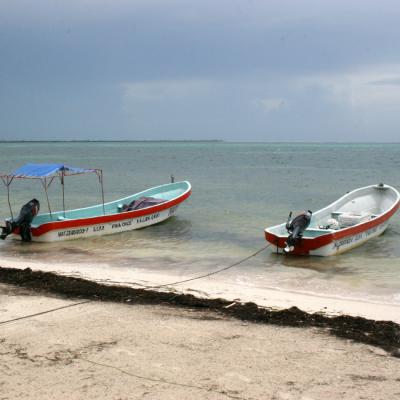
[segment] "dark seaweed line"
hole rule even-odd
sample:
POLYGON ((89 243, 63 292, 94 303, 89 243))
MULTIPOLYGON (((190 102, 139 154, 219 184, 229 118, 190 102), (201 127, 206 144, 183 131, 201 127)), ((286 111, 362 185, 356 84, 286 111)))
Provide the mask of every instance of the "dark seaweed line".
POLYGON ((34 271, 28 268, 24 269, 4 268, 0 267, 0 282, 16 285, 37 291, 53 293, 71 298, 82 298, 96 300, 129 303, 129 304, 170 305, 200 310, 209 310, 245 321, 291 327, 314 327, 326 329, 335 336, 378 347, 390 352, 393 356, 400 357, 400 325, 390 321, 375 321, 364 318, 344 315, 333 317, 318 313, 310 314, 295 307, 279 311, 257 306, 254 302, 236 303, 222 299, 207 299, 196 297, 191 294, 181 294, 164 292, 120 286, 110 286, 79 278, 63 276, 48 272, 34 271))

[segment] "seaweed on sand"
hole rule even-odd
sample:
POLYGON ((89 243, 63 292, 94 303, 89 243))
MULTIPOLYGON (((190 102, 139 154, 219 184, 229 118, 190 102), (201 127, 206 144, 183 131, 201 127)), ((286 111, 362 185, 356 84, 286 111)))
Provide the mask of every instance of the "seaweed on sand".
POLYGON ((245 321, 293 327, 316 327, 325 329, 337 337, 344 338, 378 347, 390 352, 393 356, 400 357, 400 325, 390 321, 376 321, 364 318, 345 315, 337 316, 330 316, 319 313, 307 313, 295 307, 282 310, 274 310, 249 302, 245 303, 228 301, 224 299, 209 299, 197 297, 191 294, 187 294, 121 286, 111 286, 79 278, 58 275, 54 273, 38 271, 33 271, 29 268, 24 269, 4 268, 0 267, 0 282, 16 285, 36 291, 52 293, 70 298, 81 298, 104 301, 122 302, 132 304, 163 304, 194 309, 208 310, 245 321))

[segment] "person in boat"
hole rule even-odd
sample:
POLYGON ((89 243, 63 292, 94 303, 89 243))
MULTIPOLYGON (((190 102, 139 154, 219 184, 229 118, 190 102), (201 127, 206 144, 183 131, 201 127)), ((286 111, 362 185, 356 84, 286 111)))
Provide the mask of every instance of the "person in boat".
POLYGON ((6 221, 6 226, 2 228, 2 232, 0 235, 0 239, 4 240, 7 236, 13 232, 15 228, 19 228, 19 233, 23 242, 29 242, 32 240, 30 228, 31 228, 31 223, 33 219, 39 212, 40 208, 40 204, 37 199, 33 199, 22 207, 18 218, 6 221))

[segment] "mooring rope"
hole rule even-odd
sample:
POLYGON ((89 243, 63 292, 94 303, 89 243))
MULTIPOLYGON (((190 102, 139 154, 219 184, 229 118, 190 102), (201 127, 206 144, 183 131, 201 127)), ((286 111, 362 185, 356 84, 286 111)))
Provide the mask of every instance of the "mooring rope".
POLYGON ((23 316, 8 320, 2 321, 0 321, 0 325, 16 321, 33 317, 49 313, 63 309, 72 307, 92 302, 92 300, 88 300, 80 302, 71 304, 47 310, 33 314, 23 316))
MULTIPOLYGON (((156 289, 188 282, 200 279, 214 275, 230 269, 241 264, 246 261, 256 256, 272 245, 267 243, 267 245, 246 257, 232 264, 215 271, 211 272, 191 278, 159 285, 149 286, 151 285, 145 285, 134 282, 123 282, 107 281, 110 283, 120 283, 131 284, 135 285, 140 286, 146 289, 156 289)), ((33 317, 49 313, 63 309, 72 307, 92 302, 92 300, 88 300, 80 302, 71 304, 47 310, 33 314, 27 315, 4 321, 0 321, 0 325, 10 323, 16 321, 33 317)))
POLYGON ((222 272, 232 268, 243 263, 244 262, 256 256, 265 250, 273 244, 270 243, 248 256, 228 266, 222 268, 216 271, 215 271, 198 276, 195 277, 182 280, 164 284, 160 285, 151 286, 139 284, 135 283, 135 284, 145 288, 148 289, 157 289, 163 287, 175 285, 192 281, 215 275, 222 272))

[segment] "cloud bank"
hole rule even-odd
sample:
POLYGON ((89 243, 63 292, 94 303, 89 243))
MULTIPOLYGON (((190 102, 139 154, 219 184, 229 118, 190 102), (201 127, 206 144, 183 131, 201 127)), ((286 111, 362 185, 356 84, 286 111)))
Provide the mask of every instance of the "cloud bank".
POLYGON ((344 1, 326 2, 307 0, 292 1, 230 0, 211 1, 105 0, 72 0, 68 2, 4 0, 0 3, 0 139, 131 139, 220 139, 236 141, 277 141, 281 140, 328 141, 398 141, 399 112, 400 52, 396 42, 400 32, 400 9, 394 1, 344 1))

